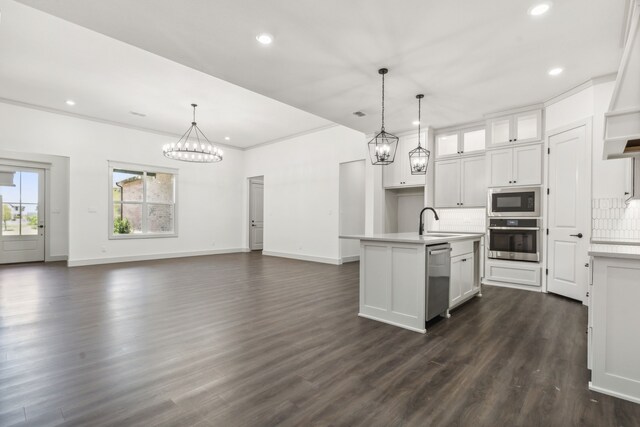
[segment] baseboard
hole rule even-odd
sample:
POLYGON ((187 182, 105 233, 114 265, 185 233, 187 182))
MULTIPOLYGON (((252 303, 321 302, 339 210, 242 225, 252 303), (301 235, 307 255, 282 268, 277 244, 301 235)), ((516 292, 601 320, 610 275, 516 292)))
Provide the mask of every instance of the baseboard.
POLYGON ((535 286, 537 287, 526 285, 512 284, 508 283, 498 282, 487 280, 486 279, 482 281, 482 285, 501 287, 516 289, 531 291, 536 292, 542 292, 541 286, 535 286))
POLYGON ((343 257, 341 258, 341 262, 342 264, 346 263, 355 262, 360 260, 360 256, 359 255, 355 255, 353 256, 349 256, 343 257))
POLYGON ((68 256, 64 255, 59 255, 57 256, 50 256, 46 257, 45 262, 53 262, 66 261, 68 260, 68 256))
POLYGON ((68 267, 73 267, 105 264, 129 262, 153 260, 188 257, 212 255, 234 253, 247 252, 246 248, 232 248, 228 249, 224 249, 201 251, 182 252, 158 254, 148 254, 131 256, 87 259, 74 259, 67 262, 68 267))
POLYGON ((640 404, 640 397, 628 395, 611 390, 592 385, 592 382, 589 382, 588 387, 590 390, 604 394, 612 396, 632 402, 640 404))
POLYGON ((263 250, 262 255, 269 256, 287 258, 292 259, 315 262, 328 264, 339 265, 341 264, 340 259, 312 256, 296 254, 279 252, 269 251, 263 250))

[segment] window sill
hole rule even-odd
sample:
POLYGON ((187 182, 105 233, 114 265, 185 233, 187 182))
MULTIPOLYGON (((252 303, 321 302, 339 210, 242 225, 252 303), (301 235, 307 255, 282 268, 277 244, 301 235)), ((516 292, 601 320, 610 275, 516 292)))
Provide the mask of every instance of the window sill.
POLYGON ((161 233, 156 233, 154 234, 134 234, 112 235, 114 234, 109 235, 109 240, 122 240, 143 239, 167 238, 177 238, 179 234, 175 233, 169 233, 165 234, 161 233))

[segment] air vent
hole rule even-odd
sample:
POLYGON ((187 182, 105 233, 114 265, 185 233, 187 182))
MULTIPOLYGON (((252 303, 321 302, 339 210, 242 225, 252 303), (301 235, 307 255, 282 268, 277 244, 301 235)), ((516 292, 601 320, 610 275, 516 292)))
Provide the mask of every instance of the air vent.
POLYGON ((352 114, 358 117, 362 117, 366 116, 366 113, 365 113, 361 111, 357 111, 352 114))

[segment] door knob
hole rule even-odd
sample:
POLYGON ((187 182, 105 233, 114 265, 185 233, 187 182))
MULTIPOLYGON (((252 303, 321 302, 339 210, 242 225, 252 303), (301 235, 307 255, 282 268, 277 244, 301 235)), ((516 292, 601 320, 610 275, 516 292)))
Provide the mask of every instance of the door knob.
POLYGON ((583 234, 581 233, 577 233, 579 234, 573 234, 569 236, 574 237, 582 238, 583 236, 583 234))

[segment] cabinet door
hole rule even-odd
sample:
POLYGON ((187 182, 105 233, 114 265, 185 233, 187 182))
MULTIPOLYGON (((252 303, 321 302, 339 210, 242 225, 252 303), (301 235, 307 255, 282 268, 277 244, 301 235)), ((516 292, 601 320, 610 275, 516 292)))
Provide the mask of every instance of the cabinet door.
POLYGON ((518 147, 514 148, 513 163, 513 184, 518 185, 538 185, 542 183, 542 145, 530 145, 532 146, 518 147))
POLYGON ((462 261, 460 265, 460 273, 461 293, 461 297, 465 298, 472 294, 474 290, 474 257, 472 253, 468 254, 462 256, 462 261))
POLYGON ((515 114, 513 120, 514 130, 513 134, 514 142, 521 143, 533 142, 541 140, 541 122, 542 114, 540 109, 533 111, 515 114))
POLYGON ((435 144, 436 158, 444 158, 448 157, 457 156, 460 150, 459 145, 459 135, 457 131, 455 132, 445 133, 436 135, 435 140, 435 144))
POLYGON ((388 165, 380 166, 373 166, 383 168, 383 185, 385 188, 392 187, 396 187, 400 186, 400 168, 398 163, 399 147, 394 162, 388 165))
POLYGON ((511 124, 512 116, 506 116, 508 117, 496 118, 490 120, 488 126, 490 138, 489 139, 489 145, 493 146, 498 145, 507 144, 511 143, 511 129, 512 125, 511 124))
POLYGON ((506 149, 488 151, 486 155, 487 169, 488 177, 489 175, 488 183, 490 187, 507 186, 512 185, 513 167, 513 148, 508 148, 506 149))
POLYGON ((485 150, 486 146, 486 141, 485 128, 483 127, 479 129, 471 129, 465 130, 461 132, 461 154, 471 154, 475 152, 480 152, 485 150))
MULTIPOLYGON (((415 175, 411 174, 411 167, 409 157, 409 152, 418 147, 418 137, 416 133, 415 135, 407 136, 401 138, 398 150, 402 150, 402 159, 395 158, 401 168, 400 172, 400 180, 403 186, 421 186, 426 185, 426 175, 415 175)), ((422 132, 420 140, 422 147, 425 147, 426 141, 426 134, 422 132)), ((433 163, 433 159, 430 159, 430 163, 433 163)), ((428 171, 429 166, 427 166, 428 171)))
POLYGON ((459 206, 460 200, 460 160, 447 160, 445 161, 440 161, 435 163, 435 207, 455 207, 459 206))
POLYGON ((482 207, 486 206, 487 196, 486 167, 486 162, 484 156, 461 158, 461 206, 470 207, 482 207))
POLYGON ((464 256, 451 257, 451 271, 450 280, 449 303, 450 308, 454 306, 461 301, 462 297, 462 268, 463 260, 464 256))

